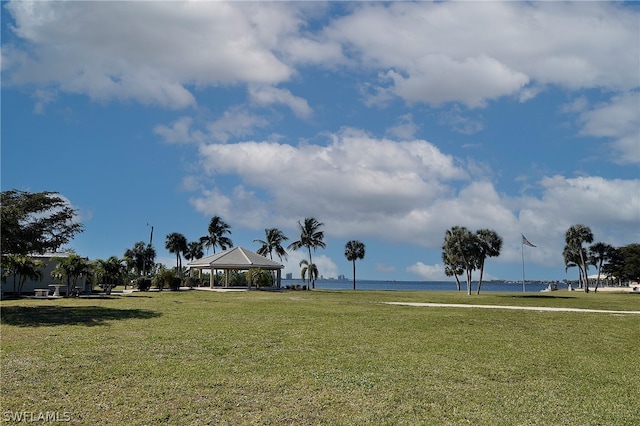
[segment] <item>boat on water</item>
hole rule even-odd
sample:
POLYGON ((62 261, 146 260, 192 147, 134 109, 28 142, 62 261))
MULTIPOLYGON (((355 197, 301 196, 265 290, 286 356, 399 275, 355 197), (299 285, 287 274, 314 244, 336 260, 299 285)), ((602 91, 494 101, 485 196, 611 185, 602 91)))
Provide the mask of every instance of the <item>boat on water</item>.
POLYGON ((558 288, 557 284, 549 284, 547 287, 539 291, 542 292, 546 292, 557 291, 558 289, 558 288))

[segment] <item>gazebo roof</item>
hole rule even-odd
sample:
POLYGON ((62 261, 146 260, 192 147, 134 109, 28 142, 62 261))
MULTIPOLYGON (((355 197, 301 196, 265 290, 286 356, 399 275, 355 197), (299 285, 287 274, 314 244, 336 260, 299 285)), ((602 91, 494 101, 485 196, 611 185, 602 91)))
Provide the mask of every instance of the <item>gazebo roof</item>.
POLYGON ((201 269, 230 269, 241 270, 253 268, 258 268, 274 270, 283 268, 285 267, 281 264, 251 251, 241 247, 235 247, 225 251, 193 261, 187 264, 187 267, 201 269))

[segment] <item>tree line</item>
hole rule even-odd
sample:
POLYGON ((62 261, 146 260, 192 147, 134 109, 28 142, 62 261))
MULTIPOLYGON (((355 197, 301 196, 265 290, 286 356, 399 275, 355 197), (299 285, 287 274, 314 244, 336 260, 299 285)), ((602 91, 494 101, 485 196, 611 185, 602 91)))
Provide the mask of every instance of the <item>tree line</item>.
POLYGON ((603 242, 597 242, 593 244, 594 236, 590 228, 582 224, 577 224, 570 227, 565 234, 565 246, 562 254, 565 265, 565 271, 575 267, 578 271, 578 284, 586 293, 590 292, 588 274, 589 266, 594 266, 597 272, 597 276, 594 290, 596 293, 600 284, 601 278, 605 277, 620 284, 624 282, 640 281, 640 244, 634 243, 618 248, 603 242))
MULTIPOLYGON (((77 213, 62 196, 54 192, 29 193, 25 191, 11 190, 1 192, 0 208, 2 271, 3 283, 12 275, 15 292, 19 294, 26 279, 42 279, 41 263, 28 255, 36 253, 54 252, 84 230, 84 226, 76 221, 77 213)), ((232 248, 231 227, 217 215, 209 221, 206 234, 195 241, 189 242, 183 234, 174 231, 166 236, 165 248, 177 257, 175 271, 155 263, 156 252, 151 243, 136 242, 132 248, 126 250, 122 259, 115 256, 93 262, 74 254, 60 258, 54 276, 67 285, 67 295, 75 285, 79 277, 86 274, 103 283, 124 284, 132 277, 155 281, 158 286, 174 286, 183 280, 182 256, 191 261, 204 257, 205 251, 232 248)), ((566 272, 571 268, 577 268, 579 285, 588 293, 588 270, 591 265, 597 269, 596 292, 601 278, 614 279, 619 283, 640 280, 640 244, 636 243, 621 247, 594 241, 593 233, 588 226, 578 224, 570 227, 565 234, 565 246, 562 253, 566 272)), ((445 275, 454 278, 459 292, 463 276, 466 283, 467 294, 471 294, 471 285, 474 271, 480 271, 476 294, 481 292, 486 259, 500 256, 503 240, 494 229, 480 229, 474 232, 463 226, 454 226, 445 232, 442 248, 442 257, 445 275)), ((307 289, 315 288, 315 281, 319 276, 318 266, 313 262, 312 252, 326 247, 323 223, 310 216, 297 222, 299 237, 285 248, 283 244, 290 239, 278 228, 265 229, 265 238, 252 240, 260 245, 256 253, 272 259, 274 254, 281 260, 287 258, 287 250, 306 250, 308 257, 299 262, 301 278, 308 283, 307 289)), ((353 263, 353 288, 356 289, 356 261, 365 258, 365 245, 361 241, 351 240, 346 243, 344 253, 346 259, 353 263)))
MULTIPOLYGON (((77 213, 64 198, 55 192, 30 193, 25 191, 11 190, 2 192, 0 204, 1 216, 2 281, 7 282, 8 277, 13 277, 13 294, 20 294, 26 280, 41 280, 44 264, 30 255, 35 254, 54 253, 84 230, 84 226, 76 221, 77 213)), ((87 259, 71 252, 68 256, 57 258, 57 265, 52 275, 67 286, 67 295, 74 289, 80 276, 84 275, 97 283, 125 284, 133 278, 143 283, 155 282, 158 287, 174 286, 183 280, 182 255, 189 261, 200 259, 211 249, 215 255, 217 248, 224 250, 232 248, 231 227, 217 215, 209 221, 206 234, 195 241, 188 242, 184 235, 174 231, 166 236, 165 247, 169 252, 176 255, 176 266, 174 271, 155 263, 156 253, 151 240, 147 243, 140 241, 135 243, 133 247, 126 250, 122 258, 115 256, 91 262, 87 259)), ((318 266, 313 262, 312 253, 319 248, 325 248, 323 223, 312 217, 297 222, 300 238, 283 248, 283 243, 289 239, 277 228, 265 229, 265 240, 257 239, 253 242, 261 244, 256 253, 272 259, 274 253, 281 260, 287 257, 287 250, 307 249, 308 258, 300 261, 301 278, 308 282, 307 288, 315 288, 315 281, 319 275, 318 266)), ((355 261, 364 258, 365 250, 364 243, 353 239, 345 245, 345 257, 354 264, 354 290, 356 286, 355 261)), ((262 280, 260 272, 252 272, 250 279, 262 280)))

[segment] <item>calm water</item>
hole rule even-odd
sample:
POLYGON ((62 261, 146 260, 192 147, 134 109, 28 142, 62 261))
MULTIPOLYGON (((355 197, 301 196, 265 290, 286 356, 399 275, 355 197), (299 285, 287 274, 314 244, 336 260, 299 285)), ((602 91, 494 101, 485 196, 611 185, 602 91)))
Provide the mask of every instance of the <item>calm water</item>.
MULTIPOLYGON (((390 290, 413 291, 457 291, 456 282, 428 281, 388 281, 365 280, 356 282, 357 290, 390 290)), ((481 292, 522 292, 523 288, 522 283, 503 283, 483 282, 481 292)), ((346 290, 353 289, 353 281, 320 280, 315 283, 315 289, 321 289, 346 290)), ((547 287, 547 284, 539 283, 532 283, 526 282, 526 292, 539 292, 547 287)), ((282 286, 293 285, 305 285, 302 280, 282 280, 282 286)), ((466 283, 461 282, 461 291, 466 291, 466 283)), ((472 283, 472 291, 476 292, 477 282, 472 283)), ((566 285, 558 285, 559 289, 566 289, 566 285)))

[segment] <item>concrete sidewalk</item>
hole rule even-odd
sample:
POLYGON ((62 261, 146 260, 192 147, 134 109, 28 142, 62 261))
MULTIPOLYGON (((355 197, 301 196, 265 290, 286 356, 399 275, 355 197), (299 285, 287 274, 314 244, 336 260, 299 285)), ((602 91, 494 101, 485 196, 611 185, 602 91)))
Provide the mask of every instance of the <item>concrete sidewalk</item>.
POLYGON ((603 313, 618 314, 640 314, 640 311, 622 311, 608 310, 590 309, 568 308, 544 307, 513 306, 493 305, 452 304, 440 303, 424 303, 402 302, 384 302, 385 304, 406 306, 425 307, 437 307, 460 308, 500 309, 517 310, 540 311, 565 312, 603 313))

